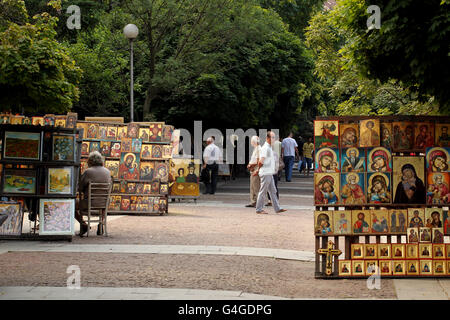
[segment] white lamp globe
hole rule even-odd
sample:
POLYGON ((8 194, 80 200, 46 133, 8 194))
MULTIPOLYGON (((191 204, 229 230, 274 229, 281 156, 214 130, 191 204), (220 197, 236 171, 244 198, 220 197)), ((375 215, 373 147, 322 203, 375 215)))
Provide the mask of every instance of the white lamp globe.
POLYGON ((136 25, 132 24, 129 24, 125 26, 123 30, 125 37, 129 39, 135 39, 137 36, 139 32, 139 31, 136 25))

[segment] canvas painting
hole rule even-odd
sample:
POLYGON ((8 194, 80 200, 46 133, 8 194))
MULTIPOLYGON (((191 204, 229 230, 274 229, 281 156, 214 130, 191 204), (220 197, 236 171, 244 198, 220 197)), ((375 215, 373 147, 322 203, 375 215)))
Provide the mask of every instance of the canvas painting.
POLYGON ((446 271, 445 266, 446 268, 445 261, 441 261, 437 260, 439 261, 433 261, 433 274, 436 276, 442 275, 446 275, 446 271))
POLYGON ((20 203, 0 203, 0 235, 21 235, 22 231, 23 213, 20 203))
POLYGON ((406 243, 406 258, 409 259, 418 259, 418 244, 412 244, 408 243, 407 245, 406 243))
POLYGON ((388 233, 389 231, 389 211, 387 210, 372 210, 371 215, 371 229, 372 233, 388 233))
POLYGON ((365 264, 366 276, 369 276, 375 274, 379 272, 378 269, 378 261, 376 260, 365 260, 365 264))
POLYGON ((39 235, 74 235, 74 223, 75 199, 40 199, 40 222, 39 226, 40 228, 39 235))
MULTIPOLYGON (((174 196, 199 196, 200 192, 199 187, 199 182, 201 162, 195 158, 195 160, 189 159, 178 158, 170 160, 170 170, 168 180, 170 184, 170 194, 174 196)), ((332 219, 328 222, 332 225, 332 219)))
POLYGON ((122 153, 127 152, 131 152, 132 150, 132 139, 128 138, 123 138, 121 142, 121 151, 122 153))
POLYGON ((375 119, 371 119, 367 120, 360 120, 360 126, 359 133, 360 131, 359 144, 360 147, 376 147, 380 146, 380 124, 379 120, 375 119))
POLYGON ((394 196, 394 203, 403 204, 425 204, 426 198, 426 193, 424 181, 424 157, 416 156, 405 156, 403 157, 393 157, 393 187, 395 191, 394 196))
POLYGON ((343 235, 347 235, 352 233, 351 226, 352 225, 351 218, 351 211, 347 210, 345 211, 334 211, 333 213, 334 229, 334 233, 337 234, 343 235))
POLYGON ((393 275, 405 275, 406 273, 406 265, 405 261, 398 260, 394 260, 393 263, 393 275))
POLYGON ((391 201, 390 174, 388 173, 383 173, 368 173, 367 176, 368 181, 367 192, 367 203, 380 204, 387 203, 391 203, 391 201))
POLYGON ((364 259, 364 244, 351 244, 351 258, 354 259, 364 259))
POLYGON ((352 263, 352 276, 365 276, 365 265, 363 260, 353 260, 352 263))
POLYGON ((436 124, 435 126, 435 130, 436 146, 443 147, 450 147, 450 137, 449 132, 450 124, 436 124))
POLYGON ((405 259, 406 255, 405 250, 405 244, 392 244, 392 253, 393 259, 405 259))
POLYGON ((32 132, 18 132, 6 131, 5 134, 3 150, 3 159, 13 159, 36 160, 40 160, 41 150, 41 133, 39 132, 36 133, 32 132))
POLYGON ((115 126, 108 126, 107 131, 107 139, 114 140, 116 140, 117 136, 117 127, 115 126))
POLYGON ((87 123, 83 123, 77 122, 76 127, 77 129, 82 130, 83 130, 83 133, 82 138, 85 139, 87 138, 88 127, 89 127, 87 123))
POLYGON ((105 163, 105 167, 111 172, 111 176, 115 179, 118 179, 119 177, 119 168, 120 162, 115 160, 106 160, 105 163))
POLYGON ((89 144, 91 143, 87 142, 82 142, 81 149, 81 155, 89 155, 89 144))
POLYGON ((367 172, 392 172, 392 160, 391 153, 390 149, 387 149, 383 147, 372 148, 368 149, 367 156, 367 172))
POLYGON ((80 174, 82 175, 87 169, 88 168, 87 161, 86 159, 81 159, 80 162, 80 174))
POLYGON ((381 135, 380 142, 380 146, 385 148, 390 149, 392 146, 392 123, 386 122, 380 122, 380 137, 381 135))
POLYGON ((159 194, 160 190, 160 184, 159 180, 153 180, 151 183, 151 194, 155 194, 153 195, 159 194))
POLYGON ((149 128, 140 128, 139 131, 139 138, 144 142, 149 142, 150 132, 149 128))
POLYGON ((168 145, 166 145, 162 147, 162 153, 163 153, 162 155, 163 159, 170 159, 172 156, 172 146, 168 145))
POLYGON ((152 159, 152 145, 148 144, 143 144, 142 146, 141 155, 141 159, 144 160, 148 160, 152 159))
POLYGON ((315 211, 314 215, 315 217, 315 234, 326 235, 333 234, 333 227, 332 223, 333 219, 333 211, 315 211))
POLYGON ((445 244, 446 250, 445 248, 446 255, 446 259, 450 260, 450 244, 445 244))
POLYGON ((150 133, 149 141, 152 142, 160 142, 162 141, 162 137, 163 123, 151 123, 149 127, 150 133))
POLYGON ((433 247, 433 259, 446 259, 445 254, 445 245, 443 244, 434 244, 433 247))
POLYGON ((139 180, 140 175, 139 170, 140 159, 139 158, 139 154, 123 152, 122 151, 119 169, 119 179, 134 180, 139 180))
POLYGON ((140 139, 132 139, 132 151, 130 152, 136 153, 140 153, 142 148, 142 140, 140 139))
POLYGON ((420 243, 419 246, 419 258, 422 259, 431 259, 432 257, 432 245, 430 244, 424 243, 420 243))
POLYGON ((426 148, 426 162, 427 172, 450 172, 450 158, 449 154, 450 152, 450 148, 446 147, 447 148, 439 147, 432 148, 426 148))
POLYGON ((111 145, 111 149, 110 156, 113 158, 119 158, 121 155, 121 143, 119 142, 112 142, 111 145))
POLYGON ((111 196, 110 204, 109 206, 109 210, 114 211, 120 211, 121 200, 121 196, 111 196))
POLYGON ((167 183, 161 183, 160 186, 160 194, 168 194, 169 190, 169 187, 167 183))
POLYGON ((424 227, 420 227, 422 228, 419 228, 419 242, 422 243, 430 243, 431 241, 432 231, 431 233, 431 228, 424 227))
POLYGON ((377 259, 377 245, 375 244, 364 244, 365 253, 364 254, 365 259, 377 259))
POLYGON ((53 134, 53 152, 52 159, 56 161, 75 161, 75 135, 53 134))
POLYGON ((36 171, 32 170, 23 170, 5 169, 3 173, 4 173, 3 182, 3 193, 18 194, 35 194, 37 189, 36 184, 37 180, 36 175, 36 171))
POLYGON ((352 172, 350 173, 345 173, 341 174, 341 180, 340 178, 341 186, 341 199, 343 204, 348 205, 357 205, 366 203, 365 182, 365 177, 364 173, 356 173, 352 172))
POLYGON ((404 121, 400 122, 393 122, 393 150, 397 152, 406 152, 414 150, 415 137, 414 136, 414 128, 415 126, 413 122, 407 122, 404 121))
POLYGON ((355 124, 340 124, 340 146, 341 148, 345 148, 358 147, 358 145, 359 129, 358 124, 353 123, 355 124))
POLYGON ((380 275, 391 275, 392 273, 392 262, 390 261, 379 261, 380 269, 380 275))
POLYGON ((443 173, 437 172, 428 172, 427 175, 427 190, 426 194, 427 204, 439 205, 448 204, 450 203, 450 173, 446 172, 441 172, 443 173))
POLYGON ((339 192, 340 184, 339 173, 318 173, 314 175, 315 193, 314 191, 315 204, 326 204, 330 205, 337 204, 339 203, 340 190, 339 192))
POLYGON ((100 142, 96 141, 91 141, 89 147, 89 153, 91 153, 95 151, 100 152, 100 142))
POLYGON ((169 170, 168 165, 164 162, 155 162, 155 166, 154 177, 158 179, 162 182, 168 182, 169 170))
POLYGON ((126 192, 129 194, 135 194, 136 192, 136 183, 134 183, 128 182, 127 184, 127 188, 126 192))
POLYGON ((162 157, 162 146, 158 145, 153 145, 152 148, 152 158, 157 159, 161 159, 162 157))
POLYGON ((73 113, 69 112, 67 115, 66 120, 66 128, 75 128, 77 123, 78 118, 78 114, 77 113, 73 113))
POLYGON ((425 208, 425 227, 432 228, 442 228, 443 226, 443 209, 441 208, 425 208))
POLYGON ((43 126, 44 126, 44 118, 42 117, 32 117, 32 125, 38 126, 36 125, 43 126))
POLYGON ((315 149, 326 147, 331 148, 339 148, 339 121, 335 120, 314 120, 314 135, 315 135, 314 139, 315 149))
POLYGON ((444 237, 443 228, 432 228, 432 243, 437 244, 445 243, 444 242, 444 237))
POLYGON ((120 193, 120 183, 116 182, 113 183, 112 193, 120 193))
POLYGON ((151 194, 151 184, 149 183, 144 183, 143 192, 143 194, 151 194))
POLYGON ((371 215, 371 210, 352 210, 352 222, 353 234, 366 234, 370 233, 371 229, 370 221, 371 215))
POLYGON ((130 207, 131 201, 129 196, 123 196, 121 197, 121 201, 120 210, 123 211, 129 211, 130 209, 130 207))
POLYGON ((61 168, 48 168, 47 183, 47 194, 73 194, 73 171, 72 167, 63 167, 61 168))
POLYGON ((47 126, 54 126, 55 124, 55 115, 53 114, 46 114, 44 117, 44 124, 47 126))
POLYGON ((141 163, 140 170, 140 174, 141 180, 150 181, 152 181, 155 174, 155 171, 154 162, 146 162, 142 161, 141 163))
POLYGON ((66 124, 66 116, 56 116, 55 119, 55 126, 57 127, 61 127, 65 128, 66 124))
POLYGON ((425 213, 424 208, 408 208, 408 227, 411 228, 418 228, 423 227, 426 225, 424 224, 425 218, 425 213))
POLYGON ((24 116, 11 116, 10 119, 10 124, 19 125, 23 123, 23 120, 24 116))
POLYGON ((433 275, 433 261, 431 260, 420 260, 420 275, 433 275))
POLYGON ((378 244, 377 249, 378 247, 378 258, 381 259, 391 259, 392 257, 391 248, 391 244, 378 244))
POLYGON ((100 152, 103 157, 110 157, 111 151, 110 147, 111 143, 112 142, 106 141, 101 141, 100 144, 100 152))
POLYGON ((351 274, 351 260, 339 260, 339 273, 338 271, 339 276, 350 276, 351 274))
POLYGON ((420 122, 415 124, 415 131, 414 135, 415 139, 415 143, 414 148, 418 150, 425 150, 425 148, 432 147, 434 146, 434 140, 435 142, 434 133, 435 131, 434 124, 430 122, 420 122))
POLYGON ((443 216, 444 226, 443 224, 444 234, 446 235, 450 235, 450 219, 449 210, 448 212, 447 210, 443 212, 443 216))
POLYGON ((352 147, 342 151, 341 166, 341 172, 345 173, 352 172, 365 172, 366 159, 365 156, 365 149, 360 149, 352 147))
POLYGON ((408 275, 418 275, 419 273, 419 261, 417 260, 407 260, 406 263, 406 268, 407 266, 406 273, 408 275))
POLYGON ((125 126, 120 126, 122 127, 118 127, 117 132, 117 139, 119 140, 123 140, 121 139, 127 138, 128 134, 127 133, 127 127, 125 126))
POLYGON ((135 139, 139 138, 139 124, 137 123, 129 123, 127 127, 127 137, 130 138, 135 139))
POLYGON ((170 125, 165 125, 163 126, 162 135, 162 141, 165 142, 171 142, 172 135, 174 130, 174 127, 170 125))
POLYGON ((407 235, 408 243, 418 243, 419 241, 419 228, 407 228, 407 235))
POLYGON ((320 173, 332 173, 339 172, 339 150, 337 149, 323 148, 316 151, 315 157, 315 172, 320 173))
POLYGON ((103 140, 107 139, 108 130, 107 126, 101 125, 99 127, 99 139, 103 139, 103 140))
POLYGON ((10 115, 8 114, 0 114, 0 124, 9 124, 10 122, 10 115))
POLYGON ((98 124, 94 124, 90 123, 92 124, 88 124, 87 135, 85 136, 89 139, 98 139, 99 137, 99 126, 98 124))

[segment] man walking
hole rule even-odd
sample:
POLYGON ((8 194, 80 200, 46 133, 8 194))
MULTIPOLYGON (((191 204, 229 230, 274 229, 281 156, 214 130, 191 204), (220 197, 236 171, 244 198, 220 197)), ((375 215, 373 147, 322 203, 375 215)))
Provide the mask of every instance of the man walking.
POLYGON ((291 137, 293 137, 293 133, 291 132, 287 138, 283 139, 282 144, 282 149, 283 159, 285 166, 285 170, 286 180, 287 182, 291 182, 292 177, 292 173, 295 157, 295 156, 299 157, 298 146, 296 141, 291 137))
POLYGON ((263 210, 263 208, 266 198, 268 192, 271 199, 273 207, 276 213, 279 213, 287 211, 286 209, 282 209, 279 204, 278 198, 276 194, 276 189, 274 180, 275 168, 275 164, 274 153, 272 149, 272 145, 275 139, 275 134, 270 131, 267 134, 266 141, 262 148, 260 152, 259 168, 259 175, 261 179, 260 185, 260 189, 258 195, 256 206, 256 214, 267 214, 267 212, 263 210))
POLYGON ((206 192, 203 194, 215 194, 217 182, 218 170, 218 163, 222 160, 222 155, 221 151, 214 143, 214 138, 210 136, 207 140, 207 146, 204 151, 203 156, 204 161, 203 168, 206 169, 209 178, 207 182, 205 181, 206 188, 206 192))
POLYGON ((312 166, 313 161, 313 157, 314 145, 312 142, 312 138, 310 137, 309 136, 308 141, 303 144, 303 155, 306 162, 307 172, 307 176, 309 176, 309 173, 312 166))

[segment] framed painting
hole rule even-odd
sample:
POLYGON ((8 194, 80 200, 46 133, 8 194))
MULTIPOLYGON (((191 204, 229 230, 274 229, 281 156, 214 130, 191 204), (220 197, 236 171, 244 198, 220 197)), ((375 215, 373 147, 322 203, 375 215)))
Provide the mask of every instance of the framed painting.
POLYGON ((415 127, 413 122, 407 122, 404 121, 400 122, 393 122, 393 150, 397 152, 411 152, 414 148, 414 127, 415 127))
POLYGON ((340 178, 341 186, 341 200, 344 205, 358 205, 365 204, 366 202, 365 181, 365 177, 364 173, 358 173, 352 172, 350 173, 345 173, 341 174, 341 180, 340 178))
POLYGON ((441 208, 425 208, 425 226, 429 228, 442 228, 443 226, 443 209, 441 208))
POLYGON ((121 154, 121 143, 119 142, 112 142, 111 144, 111 148, 110 157, 115 158, 120 158, 121 154))
POLYGON ((31 125, 31 118, 29 117, 24 117, 23 120, 23 124, 26 125, 31 125))
POLYGON ((447 274, 446 269, 446 265, 445 261, 435 260, 433 262, 433 274, 436 276, 442 276, 447 274))
POLYGON ((118 140, 122 140, 128 136, 127 131, 127 127, 125 126, 121 126, 117 128, 117 138, 118 140))
POLYGON ((339 120, 314 120, 314 144, 316 150, 320 148, 326 147, 331 148, 339 148, 339 120))
POLYGON ((371 276, 369 275, 377 274, 379 273, 378 268, 379 270, 378 261, 379 260, 365 260, 365 266, 366 276, 371 276))
POLYGON ((39 235, 74 235, 74 221, 75 203, 75 199, 39 199, 39 207, 40 219, 39 228, 40 226, 39 235))
POLYGON ((47 182, 46 187, 47 194, 65 194, 69 195, 73 193, 73 167, 61 167, 59 168, 47 168, 47 182))
POLYGON ((152 158, 152 145, 150 144, 143 144, 142 146, 141 155, 141 159, 144 160, 151 160, 152 158))
POLYGON ((41 132, 23 132, 5 131, 3 146, 3 158, 6 159, 39 160, 41 159, 41 132))
POLYGON ((433 247, 433 259, 446 259, 445 252, 445 244, 433 244, 432 249, 433 247))
POLYGON ((432 257, 432 244, 424 243, 420 243, 419 246, 419 258, 422 259, 431 259, 432 257))
POLYGON ((411 228, 418 228, 423 227, 426 225, 424 224, 425 218, 425 212, 424 208, 408 208, 408 227, 411 228))
POLYGON ((124 180, 121 180, 120 183, 120 192, 123 193, 127 193, 128 187, 127 185, 129 184, 124 180))
POLYGON ((128 182, 127 185, 127 191, 125 191, 129 194, 135 194, 136 192, 136 183, 134 183, 128 182))
MULTIPOLYGON (((343 151, 341 157, 341 173, 357 172, 358 173, 367 171, 365 168, 366 164, 365 149, 352 147, 341 151, 343 151)), ((316 165, 318 165, 318 162, 316 158, 316 165)), ((326 149, 320 149, 325 150, 326 149)))
POLYGON ((120 161, 114 160, 106 160, 105 163, 105 167, 110 171, 111 175, 114 179, 118 179, 119 177, 119 171, 120 161))
POLYGON ((100 152, 103 157, 110 157, 111 153, 111 142, 109 141, 101 141, 100 144, 100 152))
POLYGON ((117 138, 117 127, 115 126, 108 126, 107 131, 107 139, 114 140, 118 139, 117 138))
POLYGON ((374 233, 388 233, 389 231, 389 211, 385 209, 386 210, 372 210, 371 213, 371 232, 374 233))
POLYGON ((89 144, 91 143, 87 142, 82 142, 81 149, 81 155, 89 155, 89 144))
POLYGON ((447 275, 450 275, 450 261, 447 260, 446 263, 446 269, 447 275))
POLYGON ((22 234, 23 212, 20 203, 0 203, 0 235, 13 235, 18 236, 22 234))
POLYGON ((162 148, 162 153, 163 153, 162 155, 163 159, 170 159, 172 156, 172 146, 170 145, 164 145, 162 148))
POLYGON ((151 184, 149 183, 144 183, 143 191, 143 195, 144 194, 148 195, 151 194, 151 184))
POLYGON ((82 138, 85 139, 87 139, 87 134, 89 125, 87 124, 89 123, 83 123, 77 122, 76 127, 77 129, 82 130, 83 130, 82 138))
POLYGON ((426 148, 426 164, 427 172, 450 172, 450 147, 435 147, 433 148, 426 148))
POLYGON ((367 172, 392 172, 392 161, 391 150, 383 147, 378 147, 374 148, 369 148, 367 152, 367 172))
POLYGON ((161 213, 165 212, 167 207, 167 199, 161 198, 160 197, 158 202, 159 206, 158 211, 161 213))
POLYGON ((377 253, 378 255, 377 248, 377 244, 364 244, 364 258, 367 259, 377 259, 377 253))
POLYGON ((75 150, 76 146, 75 135, 71 134, 54 134, 53 137, 52 160, 57 161, 75 161, 75 150))
POLYGON ((35 170, 8 169, 4 169, 3 174, 3 190, 2 190, 4 194, 36 194, 37 186, 37 174, 35 170))
POLYGON ((90 123, 87 128, 87 133, 86 138, 91 139, 98 139, 99 137, 99 126, 98 124, 90 123))
POLYGON ((152 158, 155 159, 161 159, 162 157, 162 146, 158 145, 153 145, 152 148, 152 158))
POLYGON ((371 210, 352 210, 352 224, 353 234, 369 234, 371 230, 370 221, 371 214, 371 210))
POLYGON ((137 183, 136 186, 136 193, 138 194, 142 194, 143 192, 144 184, 142 183, 137 183))
POLYGON ((172 136, 174 130, 174 126, 169 125, 165 125, 163 126, 162 135, 162 141, 165 142, 171 142, 172 136))
POLYGON ((123 211, 129 211, 130 209, 131 199, 130 201, 130 196, 123 196, 121 197, 121 201, 120 210, 123 211))
POLYGON ((10 124, 16 125, 20 125, 24 123, 23 122, 24 116, 16 116, 18 115, 14 116, 12 115, 10 118, 10 124))
POLYGON ((56 127, 60 127, 64 128, 66 127, 66 123, 67 115, 61 116, 57 115, 59 116, 55 116, 55 125, 56 127))
POLYGON ((132 139, 128 138, 125 138, 121 140, 121 151, 122 153, 127 152, 131 152, 132 150, 132 139))
POLYGON ((89 147, 89 153, 91 153, 95 151, 100 152, 100 142, 98 141, 91 141, 89 147))
POLYGON ((87 159, 81 159, 80 162, 80 174, 82 175, 87 169, 88 168, 87 159))
POLYGON ((399 157, 393 156, 393 187, 395 191, 393 203, 402 204, 425 204, 426 198, 426 191, 424 181, 424 157, 416 156, 409 156, 399 157))
POLYGON ((415 139, 414 149, 419 150, 424 150, 429 147, 433 147, 434 145, 435 140, 434 135, 435 132, 434 123, 430 122, 420 122, 415 124, 415 131, 414 135, 415 139))
POLYGON ((168 183, 161 183, 160 186, 160 194, 165 195, 163 194, 168 194, 169 190, 169 188, 168 183))
POLYGON ((352 124, 340 124, 340 147, 343 148, 347 148, 358 147, 359 128, 358 124, 354 123, 352 124))
POLYGON ((135 153, 139 153, 139 154, 141 153, 142 145, 142 140, 140 139, 132 139, 132 148, 131 152, 135 153))
POLYGON ((391 192, 390 183, 391 185, 390 173, 385 173, 377 172, 375 173, 367 173, 367 179, 368 183, 367 188, 367 203, 376 204, 391 203, 391 192))
POLYGON ((151 186, 151 194, 155 195, 159 194, 160 190, 160 181, 158 179, 154 179, 153 181, 152 179, 151 186))
POLYGON ((436 146, 443 147, 450 147, 450 137, 449 133, 450 123, 449 124, 443 123, 438 123, 440 124, 435 124, 435 130, 436 146))
POLYGON ((149 141, 152 142, 160 142, 162 141, 162 137, 163 123, 151 123, 149 126, 150 134, 149 141))
POLYGON ((140 174, 139 170, 140 164, 139 154, 123 152, 122 151, 121 156, 119 168, 119 179, 132 180, 139 180, 140 174))
POLYGON ((169 169, 167 164, 164 162, 155 162, 155 168, 154 177, 158 179, 162 182, 168 182, 169 169))
POLYGON ((54 126, 55 124, 55 115, 53 114, 48 114, 44 115, 44 124, 47 126, 54 126))
POLYGON ((365 265, 363 260, 353 260, 352 263, 352 276, 365 276, 365 265))
POLYGON ((351 260, 339 260, 339 273, 338 271, 339 276, 351 276, 351 268, 352 270, 351 264, 351 260))
POLYGON ((380 124, 380 137, 381 135, 380 142, 380 146, 386 148, 390 149, 392 146, 392 123, 388 122, 385 122, 381 121, 380 124))
POLYGON ((444 223, 443 227, 444 231, 444 235, 450 235, 450 219, 449 210, 448 212, 447 210, 443 212, 443 219, 444 223))
POLYGON ((153 205, 152 203, 153 208, 152 212, 159 212, 159 202, 155 200, 157 198, 154 198, 154 200, 153 205))
POLYGON ((418 249, 418 244, 413 243, 410 243, 406 244, 406 259, 418 259, 419 255, 418 254, 419 247, 418 249))
POLYGON ((120 183, 118 182, 114 182, 113 184, 112 193, 120 193, 120 183))
POLYGON ((393 275, 406 275, 406 262, 402 260, 394 260, 393 263, 393 275))
POLYGON ((333 212, 334 229, 334 233, 336 234, 343 235, 348 235, 352 234, 351 225, 352 225, 351 220, 351 211, 347 210, 343 211, 339 211, 337 210, 333 212))
POLYGON ((378 244, 377 249, 378 247, 378 258, 381 259, 387 260, 388 259, 392 259, 391 244, 386 244, 382 243, 384 244, 378 244))
POLYGON ((152 181, 154 176, 155 176, 155 163, 150 161, 142 161, 140 167, 140 174, 141 180, 148 181, 152 181))
POLYGON ((405 259, 406 257, 406 253, 405 244, 392 244, 392 258, 395 259, 405 259))
POLYGON ((445 251, 446 259, 450 260, 450 244, 445 244, 445 251))
POLYGON ((419 241, 419 228, 407 228, 408 243, 418 243, 419 241))
POLYGON ((379 261, 380 269, 380 275, 392 275, 392 261, 385 261, 381 260, 379 261))
POLYGON ((406 260, 406 274, 409 275, 418 275, 419 273, 419 261, 417 260, 406 260))
POLYGON ((121 200, 121 196, 119 195, 114 195, 116 196, 111 196, 110 204, 109 206, 109 210, 114 211, 120 211, 121 200))
POLYGON ((66 117, 66 123, 65 127, 68 128, 75 128, 77 123, 78 118, 78 114, 77 113, 73 113, 69 112, 66 117))
MULTIPOLYGON (((168 180, 171 186, 169 191, 171 195, 176 196, 200 196, 199 181, 200 173, 201 161, 196 159, 176 158, 170 161, 170 169, 169 176, 168 180)), ((331 215, 329 222, 331 229, 333 229, 333 221, 331 215)))
POLYGON ((107 138, 108 131, 108 127, 103 125, 100 125, 99 128, 99 139, 106 140, 107 138))
POLYGON ((314 192, 315 204, 334 205, 339 203, 340 189, 340 181, 338 173, 315 173, 314 176, 314 186, 315 191, 314 192))
POLYGON ((42 117, 32 117, 32 125, 39 126, 44 126, 44 118, 42 117))
POLYGON ((427 187, 426 194, 427 204, 439 205, 448 204, 450 203, 450 172, 427 172, 427 187))
POLYGON ((419 230, 419 242, 422 243, 430 243, 432 239, 431 240, 432 235, 431 228, 425 227, 420 227, 419 230))
POLYGON ((364 244, 351 244, 351 258, 354 259, 364 259, 364 244))
POLYGON ((333 223, 332 225, 333 217, 333 211, 315 211, 314 214, 315 222, 315 226, 314 231, 316 235, 328 235, 333 234, 333 223))
POLYGON ((420 275, 429 276, 433 275, 433 261, 431 260, 420 260, 420 275))
POLYGON ((359 142, 359 147, 376 147, 380 146, 380 124, 379 120, 375 119, 370 119, 366 120, 360 120, 360 126, 359 133, 360 131, 359 142))
POLYGON ((137 123, 129 123, 127 127, 127 137, 130 138, 135 139, 139 138, 139 124, 137 123))
POLYGON ((406 234, 407 224, 407 210, 405 209, 393 209, 389 210, 389 218, 390 232, 393 233, 397 233, 406 234))
POLYGON ((443 228, 432 228, 432 243, 436 243, 439 244, 444 243, 444 237, 443 228))
POLYGON ((150 133, 150 129, 148 128, 140 128, 139 131, 139 138, 144 142, 149 142, 150 133))

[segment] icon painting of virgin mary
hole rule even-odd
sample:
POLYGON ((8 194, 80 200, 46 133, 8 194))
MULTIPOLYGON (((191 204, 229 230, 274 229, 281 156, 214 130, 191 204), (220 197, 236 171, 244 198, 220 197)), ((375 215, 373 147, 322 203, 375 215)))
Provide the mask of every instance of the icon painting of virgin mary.
POLYGON ((317 151, 316 158, 315 172, 320 173, 334 173, 339 172, 338 153, 338 149, 324 148, 317 151))

